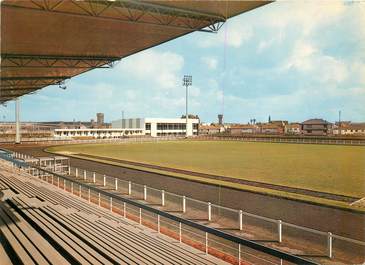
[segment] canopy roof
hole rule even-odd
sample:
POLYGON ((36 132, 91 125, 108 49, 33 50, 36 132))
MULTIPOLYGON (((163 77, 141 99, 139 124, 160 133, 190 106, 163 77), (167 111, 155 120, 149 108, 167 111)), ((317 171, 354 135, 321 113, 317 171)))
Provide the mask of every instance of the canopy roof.
POLYGON ((0 104, 26 94, 33 93, 37 90, 50 85, 58 85, 62 87, 65 80, 94 68, 106 68, 122 58, 194 31, 198 30, 214 32, 218 31, 226 19, 236 15, 269 3, 261 1, 145 1, 123 0, 112 1, 40 0, 28 1, 6 0, 1 2, 1 55, 0 104))

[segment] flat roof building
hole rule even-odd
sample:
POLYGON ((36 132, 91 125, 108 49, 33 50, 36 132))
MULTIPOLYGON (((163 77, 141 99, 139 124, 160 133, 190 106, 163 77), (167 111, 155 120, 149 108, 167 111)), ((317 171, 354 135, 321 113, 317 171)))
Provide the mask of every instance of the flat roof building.
MULTIPOLYGON (((129 129, 134 129, 143 130, 145 135, 149 135, 153 137, 164 136, 182 136, 186 135, 186 118, 133 118, 131 119, 121 119, 112 121, 112 128, 129 129)), ((193 119, 189 118, 187 128, 187 135, 190 136, 197 135, 198 133, 199 119, 193 119)))

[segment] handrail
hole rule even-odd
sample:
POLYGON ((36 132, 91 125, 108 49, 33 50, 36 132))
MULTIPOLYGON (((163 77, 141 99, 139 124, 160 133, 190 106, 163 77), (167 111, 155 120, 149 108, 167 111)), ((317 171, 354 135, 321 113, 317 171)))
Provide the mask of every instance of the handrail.
POLYGON ((129 204, 148 211, 161 216, 197 229, 233 242, 240 244, 276 257, 284 260, 298 264, 318 265, 320 264, 310 260, 277 250, 275 249, 250 240, 244 239, 211 227, 206 226, 171 214, 152 207, 124 197, 111 193, 90 185, 84 183, 74 179, 66 176, 60 175, 51 171, 43 169, 34 165, 30 166, 39 170, 55 176, 66 180, 71 181, 81 186, 86 187, 103 195, 125 202, 129 204))

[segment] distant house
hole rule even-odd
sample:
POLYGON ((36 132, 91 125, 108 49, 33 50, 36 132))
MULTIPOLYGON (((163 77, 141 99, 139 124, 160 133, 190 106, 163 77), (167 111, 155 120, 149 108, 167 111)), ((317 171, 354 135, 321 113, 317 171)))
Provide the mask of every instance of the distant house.
POLYGON ((252 134, 259 133, 259 128, 257 125, 253 124, 235 124, 237 125, 232 125, 229 130, 231 135, 252 134))
POLYGON ((300 129, 301 127, 299 123, 289 123, 291 124, 286 124, 285 127, 285 134, 292 135, 299 135, 301 133, 301 129, 300 129))
POLYGON ((332 124, 325 120, 316 118, 314 119, 310 119, 305 121, 300 124, 301 126, 301 134, 304 135, 320 136, 332 134, 332 124))
POLYGON ((344 123, 339 126, 337 125, 333 130, 333 134, 338 135, 365 135, 365 123, 355 123, 348 122, 344 123))
POLYGON ((212 124, 214 125, 200 125, 198 131, 200 132, 197 134, 202 135, 208 135, 220 133, 224 129, 223 126, 212 124))
POLYGON ((284 132, 284 127, 282 123, 274 123, 270 122, 272 123, 265 123, 260 125, 260 132, 263 134, 283 134, 284 132))

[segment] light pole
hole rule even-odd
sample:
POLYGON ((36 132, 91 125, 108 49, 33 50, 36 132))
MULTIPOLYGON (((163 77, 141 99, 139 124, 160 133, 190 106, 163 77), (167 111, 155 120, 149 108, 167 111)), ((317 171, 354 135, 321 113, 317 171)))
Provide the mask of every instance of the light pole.
POLYGON ((186 137, 188 137, 188 86, 191 86, 192 84, 192 76, 190 75, 184 75, 183 80, 183 86, 187 87, 186 88, 186 137))

